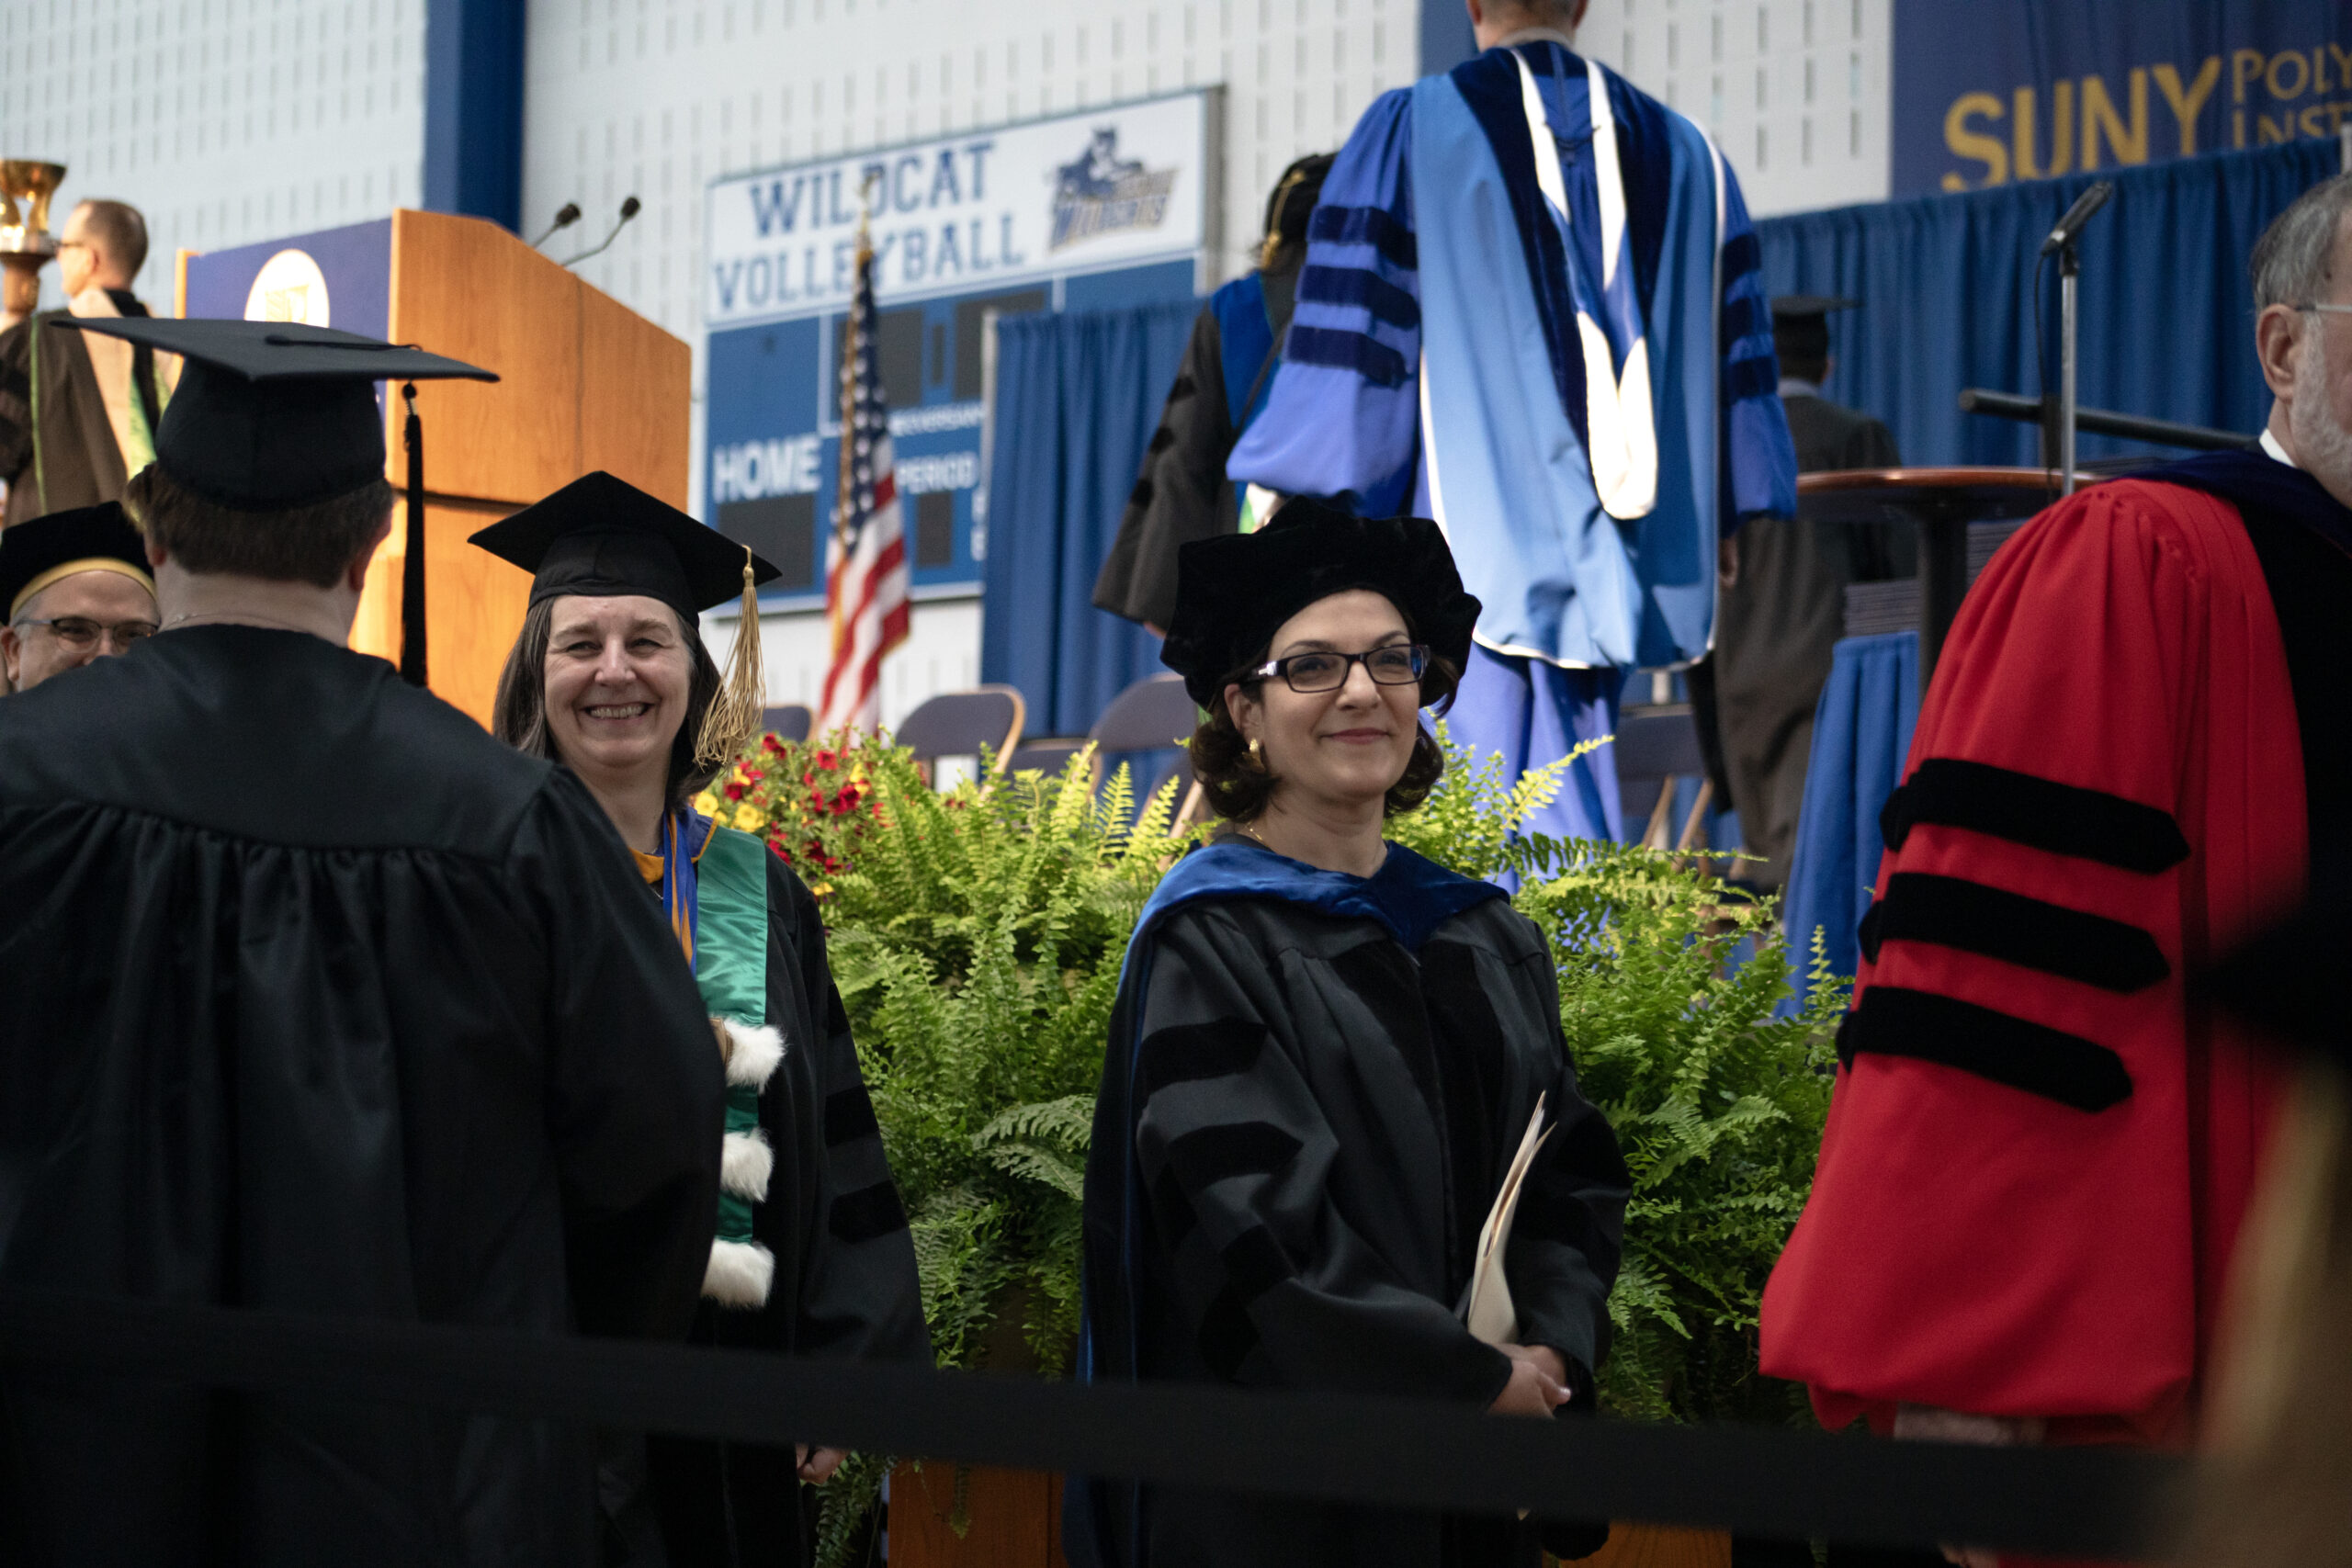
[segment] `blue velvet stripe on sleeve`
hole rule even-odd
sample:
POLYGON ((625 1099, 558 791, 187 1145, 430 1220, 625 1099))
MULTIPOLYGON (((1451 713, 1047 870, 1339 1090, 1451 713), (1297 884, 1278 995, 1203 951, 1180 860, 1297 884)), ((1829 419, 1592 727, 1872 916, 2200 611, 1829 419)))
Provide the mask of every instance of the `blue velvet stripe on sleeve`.
POLYGON ((1419 463, 1418 375, 1421 354, 1419 287, 1408 157, 1410 94, 1397 90, 1374 101, 1335 161, 1308 226, 1309 248, 1288 337, 1263 412, 1246 430, 1227 466, 1235 481, 1260 484, 1282 492, 1331 498, 1366 515, 1389 515, 1411 497, 1419 463))
POLYGON ((1724 357, 1719 384, 1725 412, 1720 532, 1727 536, 1752 516, 1796 516, 1795 459, 1784 408, 1778 396, 1779 371, 1758 244, 1736 179, 1726 166, 1723 171, 1724 218, 1720 256, 1721 293, 1719 332, 1724 357))

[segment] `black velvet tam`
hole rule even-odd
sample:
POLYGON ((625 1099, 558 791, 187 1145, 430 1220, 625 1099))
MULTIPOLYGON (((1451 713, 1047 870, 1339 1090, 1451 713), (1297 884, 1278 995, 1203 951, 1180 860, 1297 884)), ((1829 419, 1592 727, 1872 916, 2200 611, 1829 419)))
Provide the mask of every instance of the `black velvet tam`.
POLYGON ((473 534, 469 542, 534 574, 530 604, 563 595, 599 597, 640 595, 661 600, 692 623, 701 611, 728 602, 740 592, 747 558, 756 584, 776 578, 780 570, 687 514, 602 470, 586 475, 512 516, 473 534))
POLYGON ((0 610, 12 619, 35 584, 59 569, 80 561, 119 562, 131 569, 153 594, 153 588, 142 535, 130 524, 118 502, 53 513, 0 530, 0 610))
POLYGON ((383 474, 386 453, 376 381, 460 378, 496 381, 497 375, 457 360, 345 332, 294 323, 207 319, 59 317, 53 324, 118 337, 185 357, 186 367, 155 434, 156 461, 175 483, 204 499, 236 511, 271 512, 313 505, 349 493, 383 474))
POLYGON ((1228 535, 1186 543, 1179 553, 1177 604, 1161 652, 1162 663, 1182 674, 1193 701, 1206 708, 1234 672, 1261 659, 1275 631, 1300 610, 1335 593, 1362 588, 1384 594, 1405 615, 1417 639, 1458 668, 1466 663, 1480 602, 1464 591, 1443 535, 1433 522, 1414 518, 1364 519, 1305 497, 1284 502, 1266 525, 1253 534, 1228 535))
POLYGON ((1830 348, 1827 317, 1833 313, 1858 308, 1860 302, 1850 299, 1805 295, 1791 295, 1772 299, 1771 309, 1776 351, 1780 355, 1809 362, 1826 358, 1830 348))

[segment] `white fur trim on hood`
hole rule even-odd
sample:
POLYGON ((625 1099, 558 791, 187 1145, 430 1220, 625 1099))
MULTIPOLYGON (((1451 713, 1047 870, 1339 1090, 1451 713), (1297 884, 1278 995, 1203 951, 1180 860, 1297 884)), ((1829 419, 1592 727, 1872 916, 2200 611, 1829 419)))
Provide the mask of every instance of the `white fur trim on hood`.
POLYGON ((728 1019, 715 1020, 726 1033, 728 1043, 726 1057, 728 1082, 731 1085, 744 1085, 762 1089, 784 1056, 786 1044, 779 1030, 772 1026, 756 1027, 728 1019))
POLYGON ((760 1243, 714 1239, 701 1293, 724 1306, 754 1309, 765 1305, 773 1280, 775 1264, 772 1254, 760 1243))
POLYGON ((747 1133, 728 1132, 723 1135, 721 1185, 725 1190, 755 1202, 765 1199, 773 1168, 774 1155, 763 1130, 756 1128, 747 1133))

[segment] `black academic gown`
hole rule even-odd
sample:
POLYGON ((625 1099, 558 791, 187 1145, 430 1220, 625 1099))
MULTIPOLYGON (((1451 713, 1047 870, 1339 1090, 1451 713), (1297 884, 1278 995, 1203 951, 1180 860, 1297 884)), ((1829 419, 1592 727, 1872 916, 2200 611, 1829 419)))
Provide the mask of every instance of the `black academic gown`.
MULTIPOLYGON (((69 311, 40 312, 0 333, 0 479, 9 484, 5 523, 12 525, 50 513, 96 505, 119 499, 129 478, 128 466, 115 434, 83 332, 54 327, 69 311), (34 421, 36 372, 40 419, 34 421)), ((138 399, 151 433, 159 427, 163 409, 153 348, 139 344, 132 355, 130 395, 138 399)), ((123 317, 143 317, 151 312, 126 290, 109 290, 109 297, 123 317)))
MULTIPOLYGON (((767 1021, 785 1036, 785 1056, 760 1096, 761 1122, 775 1158, 765 1198, 753 1207, 752 1233, 778 1262, 767 1306, 742 1311, 703 1301, 692 1332, 695 1343, 818 1358, 933 1363, 910 1233, 887 1160, 845 1012, 827 963, 823 929, 814 898, 788 865, 768 854, 767 1021)), ((803 1561, 816 1498, 800 1484, 790 1448, 656 1437, 649 1440, 649 1461, 671 1568, 786 1567, 803 1561)))
MULTIPOLYGON (((1732 804, 1738 811, 1745 847, 1765 860, 1739 868, 1743 877, 1777 889, 1786 877, 1800 811, 1815 708, 1831 667, 1835 643, 1842 637, 1845 585, 1910 574, 1911 542, 1892 529, 1789 519, 1756 519, 1736 538, 1737 571, 1720 594, 1713 670, 1716 723, 1732 804)), ((1815 396, 1794 395, 1783 398, 1801 473, 1899 466, 1897 449, 1884 423, 1815 396)))
MULTIPOLYGON (((1528 1178, 1505 1261, 1523 1344, 1553 1346, 1570 1366, 1576 1414, 1592 1411, 1590 1371, 1607 1348, 1606 1295, 1617 1271, 1629 1180, 1611 1130, 1578 1089, 1559 1025, 1555 968, 1543 935, 1488 884, 1468 882, 1398 847, 1371 880, 1325 874, 1230 839, 1180 862, 1144 915, 1114 1010, 1087 1179, 1085 1372, 1095 1381, 1158 1380, 1438 1399, 1483 1410, 1508 1382, 1510 1363, 1458 1320, 1478 1234, 1541 1094, 1556 1129, 1528 1178)), ((1073 1483, 1065 1544, 1074 1562, 1109 1568, 1499 1568, 1537 1562, 1539 1525, 1083 1480, 1073 1483)))
POLYGON ((1238 521, 1238 493, 1225 473, 1232 450, 1271 382, 1295 305, 1301 256, 1294 255, 1285 265, 1237 278, 1217 290, 1199 314, 1110 551, 1097 578, 1091 599, 1096 607, 1142 624, 1165 628, 1174 617, 1178 553, 1185 543, 1234 532, 1238 521))
MULTIPOLYGON (((0 703, 0 1284, 352 1317, 635 1337, 682 1337, 690 1324, 713 1227, 723 1078, 695 986, 603 812, 570 773, 511 750, 381 662, 296 632, 217 625, 170 632, 0 703)), ((591 1438, 557 1423, 314 1398, 206 1393, 13 1366, 0 1381, 0 1559, 15 1563, 581 1564, 594 1560, 598 1534, 591 1438)))

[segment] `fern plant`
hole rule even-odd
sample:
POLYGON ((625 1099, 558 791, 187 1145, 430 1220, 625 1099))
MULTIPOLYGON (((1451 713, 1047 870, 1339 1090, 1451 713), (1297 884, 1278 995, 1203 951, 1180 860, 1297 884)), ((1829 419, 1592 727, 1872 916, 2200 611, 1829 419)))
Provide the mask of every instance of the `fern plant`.
MULTIPOLYGON (((933 793, 908 754, 883 745, 798 746, 775 741, 706 797, 706 808, 791 851, 820 893, 832 958, 894 1171, 910 1217, 926 1314, 941 1365, 1066 1371, 1079 1313, 1080 1202, 1094 1101, 1125 945, 1159 876, 1199 835, 1171 828, 1172 784, 1138 809, 1124 769, 1094 791, 1088 754, 1053 776, 1026 773, 933 793)), ((1755 1331, 1762 1285, 1807 1194, 1827 1102, 1828 1032, 1844 1002, 1815 942, 1812 1002, 1792 1020, 1772 1016, 1788 991, 1786 955, 1769 905, 1736 893, 1691 859, 1623 845, 1552 840, 1526 831, 1579 752, 1506 784, 1495 759, 1476 763, 1449 739, 1446 774, 1421 810, 1391 821, 1392 838, 1464 874, 1502 879, 1551 942, 1558 969, 1562 1026, 1586 1090, 1615 1126, 1633 1178, 1623 1269, 1610 1304, 1615 1348, 1600 1373, 1603 1403, 1623 1416, 1671 1419, 1803 1419, 1801 1398, 1756 1373, 1755 1331)), ((820 1524, 820 1563, 846 1562, 890 1461, 859 1455, 828 1486, 820 1524)))
MULTIPOLYGON (((1159 874, 1197 836, 1173 828, 1173 783, 1140 807, 1125 768, 1092 789, 1093 755, 1074 756, 1057 776, 1027 772, 934 793, 907 753, 883 745, 794 745, 777 740, 720 784, 704 804, 723 820, 795 850, 825 913, 831 966, 849 1014, 895 1178, 908 1210, 933 1348, 940 1364, 1066 1373, 1078 1326, 1081 1192, 1093 1103, 1125 945, 1159 874)), ((887 1461, 862 1458, 827 1486, 820 1520, 820 1563, 845 1562, 888 1470, 887 1461)))

